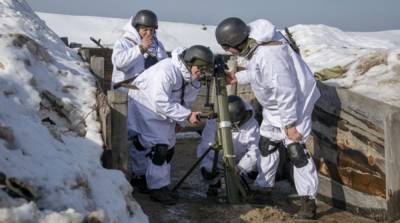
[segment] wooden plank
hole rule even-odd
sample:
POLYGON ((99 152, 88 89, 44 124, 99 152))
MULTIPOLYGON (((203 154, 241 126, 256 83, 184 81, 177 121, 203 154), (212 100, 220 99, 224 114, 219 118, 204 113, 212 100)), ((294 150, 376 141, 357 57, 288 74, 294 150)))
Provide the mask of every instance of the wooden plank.
MULTIPOLYGON (((371 123, 365 122, 365 120, 361 120, 356 117, 357 114, 350 113, 343 110, 338 114, 331 113, 327 111, 322 108, 317 104, 314 109, 313 120, 319 121, 319 120, 329 127, 336 127, 346 132, 350 131, 355 129, 365 135, 366 133, 370 137, 375 141, 379 141, 381 144, 384 140, 384 130, 375 125, 371 123)), ((325 99, 320 99, 323 100, 325 99)))
POLYGON ((111 125, 108 127, 111 128, 111 150, 112 154, 113 168, 118 169, 124 172, 129 177, 129 170, 128 166, 130 157, 128 149, 128 144, 127 137, 128 139, 127 130, 127 103, 128 97, 126 93, 117 91, 108 91, 107 96, 108 98, 108 102, 111 107, 111 125))
POLYGON ((356 118, 367 125, 372 127, 374 126, 378 127, 377 131, 381 131, 384 127, 384 122, 385 118, 389 113, 392 109, 390 105, 384 103, 342 88, 338 88, 331 86, 325 85, 318 81, 317 83, 321 93, 321 98, 317 101, 317 105, 324 110, 329 113, 341 117, 341 113, 344 111, 351 114, 356 118))
MULTIPOLYGON (((112 51, 113 50, 109 48, 105 48, 87 47, 82 47, 81 50, 89 50, 90 52, 90 56, 96 56, 103 57, 107 60, 111 60, 112 51)), ((88 60, 90 58, 89 56, 88 60)))
POLYGON ((106 76, 111 74, 105 74, 105 61, 104 57, 92 56, 91 55, 90 63, 90 67, 92 72, 96 77, 101 88, 104 93, 108 93, 106 92, 111 89, 111 76, 106 76))
POLYGON ((103 79, 104 77, 104 57, 92 56, 91 55, 90 62, 90 67, 93 73, 99 78, 103 79))
POLYGON ((342 208, 349 210, 353 209, 356 213, 363 209, 365 215, 380 220, 396 220, 400 218, 400 137, 400 108, 378 101, 363 96, 345 89, 337 88, 318 83, 322 95, 315 108, 313 116, 313 142, 312 146, 317 163, 320 176, 320 185, 319 192, 323 197, 342 204, 342 208))
POLYGON ((101 76, 103 80, 101 84, 101 85, 106 93, 110 89, 111 85, 111 81, 113 69, 113 66, 111 58, 112 56, 112 49, 106 48, 92 48, 84 47, 79 49, 79 53, 84 61, 90 62, 91 67, 93 66, 97 68, 98 68, 102 67, 100 72, 98 72, 95 68, 94 73, 98 74, 102 74, 99 76, 101 76), (101 60, 96 58, 104 58, 103 65, 100 65, 101 62, 96 60, 101 60), (93 56, 95 58, 95 61, 92 61, 93 56))
POLYGON ((315 107, 313 115, 313 134, 317 137, 318 141, 325 141, 328 146, 327 147, 332 150, 355 150, 359 151, 369 158, 368 159, 371 166, 376 165, 383 171, 385 167, 384 160, 385 152, 383 138, 384 138, 383 133, 381 134, 363 124, 356 121, 349 116, 345 119, 328 113, 318 107, 315 107))
POLYGON ((110 122, 111 116, 111 109, 109 105, 107 100, 107 96, 99 89, 98 88, 96 95, 97 102, 98 108, 97 113, 98 111, 101 126, 101 130, 103 141, 105 145, 105 149, 111 149, 111 128, 109 128, 111 121, 110 122))
POLYGON ((79 53, 78 53, 81 57, 83 61, 88 62, 90 62, 90 50, 85 48, 80 48, 79 51, 79 53))
POLYGON ((318 197, 319 199, 329 203, 335 207, 348 210, 356 214, 362 215, 371 218, 381 221, 387 219, 387 205, 385 199, 359 192, 331 180, 323 175, 319 175, 319 184, 318 197))
POLYGON ((315 145, 311 146, 317 151, 313 155, 316 159, 317 168, 319 172, 337 182, 356 190, 372 195, 384 198, 386 195, 385 190, 385 181, 386 177, 385 173, 376 166, 369 163, 368 157, 356 150, 336 150, 330 149, 330 146, 324 142, 313 139, 315 145))
POLYGON ((400 218, 400 110, 397 112, 392 113, 386 117, 385 124, 385 133, 386 163, 386 173, 387 177, 386 179, 387 187, 388 209, 388 220, 395 220, 400 218))
MULTIPOLYGON (((320 173, 343 185, 358 191, 371 195, 380 197, 385 199, 385 181, 386 179, 384 175, 375 174, 374 172, 371 173, 368 169, 365 171, 361 171, 354 167, 355 164, 353 159, 349 159, 349 163, 339 164, 341 165, 335 165, 331 162, 321 159, 317 162, 319 174, 320 173)), ((339 158, 342 160, 347 161, 346 158, 339 158)))

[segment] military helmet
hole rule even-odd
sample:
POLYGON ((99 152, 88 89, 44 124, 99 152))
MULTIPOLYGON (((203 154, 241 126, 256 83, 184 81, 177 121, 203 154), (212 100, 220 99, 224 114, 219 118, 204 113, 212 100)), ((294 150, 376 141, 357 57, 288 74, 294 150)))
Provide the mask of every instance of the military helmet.
POLYGON ((238 124, 246 119, 247 115, 247 111, 246 106, 243 100, 238 96, 234 95, 230 95, 229 97, 228 95, 228 109, 231 122, 235 124, 238 124))
POLYGON ((236 48, 248 38, 249 34, 249 28, 241 19, 234 17, 230 17, 220 22, 216 29, 215 35, 216 35, 217 42, 224 48, 229 47, 236 48))
POLYGON ((210 66, 213 64, 214 58, 212 51, 208 48, 204 46, 200 45, 195 45, 185 50, 183 54, 183 59, 187 65, 205 65, 210 66))
POLYGON ((155 13, 149 10, 141 10, 137 12, 133 20, 132 21, 132 26, 136 28, 141 25, 144 26, 151 27, 157 29, 158 27, 158 21, 157 17, 155 13))

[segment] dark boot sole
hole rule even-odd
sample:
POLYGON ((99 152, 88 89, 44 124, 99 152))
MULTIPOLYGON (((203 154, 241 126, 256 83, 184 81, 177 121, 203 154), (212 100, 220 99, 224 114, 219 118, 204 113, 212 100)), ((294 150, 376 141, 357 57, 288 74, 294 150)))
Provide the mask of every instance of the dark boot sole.
POLYGON ((165 205, 173 205, 177 204, 177 201, 162 201, 158 199, 151 196, 150 195, 150 199, 155 202, 165 205))

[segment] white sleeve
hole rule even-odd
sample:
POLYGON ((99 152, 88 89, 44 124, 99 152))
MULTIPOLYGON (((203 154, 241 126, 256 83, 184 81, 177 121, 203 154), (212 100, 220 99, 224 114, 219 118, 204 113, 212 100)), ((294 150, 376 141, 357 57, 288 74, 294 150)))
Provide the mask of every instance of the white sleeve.
POLYGON ((274 61, 270 61, 272 68, 272 72, 275 78, 273 85, 276 89, 275 93, 275 97, 277 101, 281 122, 282 127, 297 121, 297 94, 299 93, 297 84, 296 83, 297 78, 294 72, 296 72, 290 57, 288 56, 287 51, 283 50, 278 52, 275 56, 274 61))
POLYGON ((165 49, 163 45, 159 40, 158 42, 158 52, 157 57, 158 61, 159 61, 168 57, 168 56, 165 49))
MULTIPOLYGON (((172 94, 173 86, 175 82, 167 72, 163 75, 161 80, 153 81, 154 87, 152 90, 154 101, 154 106, 157 112, 177 122, 183 122, 190 116, 191 110, 186 108, 179 103, 172 101, 172 94)), ((163 70, 158 72, 164 72, 163 70)))
POLYGON ((248 173, 256 169, 257 161, 257 154, 259 154, 258 150, 259 146, 259 138, 260 140, 259 128, 256 124, 253 128, 249 129, 246 135, 247 135, 247 150, 246 154, 242 157, 237 166, 241 171, 248 173))
POLYGON ((136 64, 137 59, 144 57, 143 56, 140 51, 140 49, 138 45, 134 45, 132 46, 133 43, 128 43, 129 40, 123 38, 119 40, 118 40, 114 46, 112 56, 112 61, 115 66, 120 70, 125 71, 129 69, 136 64))
POLYGON ((186 120, 183 121, 179 122, 176 123, 179 125, 179 126, 184 128, 185 127, 190 123, 186 120))
POLYGON ((246 84, 250 83, 249 73, 245 70, 241 70, 243 71, 240 71, 236 73, 235 72, 236 79, 237 77, 238 84, 246 84))

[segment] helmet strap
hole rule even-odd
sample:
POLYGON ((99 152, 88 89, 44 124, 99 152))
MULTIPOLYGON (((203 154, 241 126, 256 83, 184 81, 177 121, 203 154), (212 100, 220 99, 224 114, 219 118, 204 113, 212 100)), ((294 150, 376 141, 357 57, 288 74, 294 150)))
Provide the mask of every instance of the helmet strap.
POLYGON ((179 59, 183 64, 186 68, 190 74, 190 78, 192 79, 192 77, 191 68, 193 64, 184 60, 184 57, 183 59, 185 52, 186 54, 186 49, 183 53, 178 56, 179 59))
POLYGON ((190 63, 184 60, 184 56, 186 52, 186 48, 182 53, 178 55, 179 60, 181 61, 188 70, 189 71, 190 71, 191 65, 190 63))
POLYGON ((238 47, 240 47, 239 51, 240 50, 239 56, 244 57, 247 59, 251 59, 251 57, 254 51, 258 46, 258 44, 256 40, 251 38, 247 38, 247 40, 238 47))

